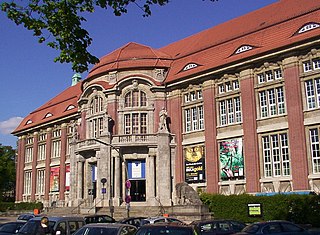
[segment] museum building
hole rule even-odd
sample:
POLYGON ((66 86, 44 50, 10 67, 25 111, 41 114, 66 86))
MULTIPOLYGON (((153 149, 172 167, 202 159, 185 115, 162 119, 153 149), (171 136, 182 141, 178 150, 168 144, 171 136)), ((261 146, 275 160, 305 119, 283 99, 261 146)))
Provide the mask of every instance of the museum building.
POLYGON ((18 137, 17 154, 16 202, 41 201, 46 206, 54 205, 64 207, 123 206, 130 202, 130 206, 169 206, 183 204, 187 199, 177 188, 178 183, 186 183, 198 192, 218 193, 227 195, 306 191, 320 193, 320 3, 313 0, 280 0, 275 3, 158 49, 132 42, 100 58, 100 62, 93 67, 83 81, 78 74, 74 75, 72 85, 24 118, 13 134, 18 137))

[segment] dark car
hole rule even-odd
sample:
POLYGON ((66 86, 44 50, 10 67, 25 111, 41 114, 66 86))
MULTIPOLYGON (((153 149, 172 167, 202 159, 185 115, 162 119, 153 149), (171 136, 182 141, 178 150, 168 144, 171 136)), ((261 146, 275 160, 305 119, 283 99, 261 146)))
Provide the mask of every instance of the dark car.
POLYGON ((142 219, 141 221, 141 225, 149 224, 164 223, 184 223, 184 222, 180 220, 173 217, 158 216, 156 217, 149 217, 145 219, 142 219))
POLYGON ((129 224, 137 227, 138 229, 141 225, 141 220, 148 218, 146 217, 127 217, 129 218, 125 218, 117 222, 120 223, 125 224, 129 224))
POLYGON ((137 230, 138 229, 134 226, 126 224, 114 223, 91 223, 93 224, 88 224, 84 226, 72 235, 134 235, 137 230))
POLYGON ((164 235, 162 234, 168 235, 172 234, 173 235, 197 235, 197 233, 195 229, 194 230, 194 226, 180 223, 168 222, 164 223, 147 224, 142 226, 138 229, 138 230, 135 235, 164 235))
MULTIPOLYGON (((80 228, 85 225, 85 222, 83 217, 72 217, 59 216, 55 217, 48 217, 49 221, 49 226, 51 227, 55 234, 64 235, 70 235, 72 234, 80 228)), ((31 219, 19 230, 18 234, 21 235, 32 235, 36 234, 40 225, 40 221, 42 217, 36 217, 32 219, 31 219)))
POLYGON ((26 222, 35 217, 39 215, 35 215, 31 213, 25 213, 27 214, 22 214, 17 217, 17 222, 26 222))
POLYGON ((293 223, 286 221, 269 221, 265 222, 259 222, 251 224, 244 228, 241 232, 235 234, 241 235, 252 234, 260 234, 279 235, 293 235, 298 234, 302 235, 319 234, 319 233, 309 231, 293 223))
POLYGON ((97 214, 93 215, 89 215, 84 217, 86 224, 93 223, 114 223, 117 221, 114 218, 108 215, 100 215, 97 214))
POLYGON ((26 222, 20 222, 16 221, 18 222, 8 222, 0 225, 0 235, 7 235, 16 234, 19 230, 26 222))
POLYGON ((195 226, 199 234, 214 235, 227 235, 235 233, 240 231, 246 227, 246 224, 242 222, 234 220, 222 220, 215 219, 213 220, 209 220, 193 221, 191 224, 195 226))

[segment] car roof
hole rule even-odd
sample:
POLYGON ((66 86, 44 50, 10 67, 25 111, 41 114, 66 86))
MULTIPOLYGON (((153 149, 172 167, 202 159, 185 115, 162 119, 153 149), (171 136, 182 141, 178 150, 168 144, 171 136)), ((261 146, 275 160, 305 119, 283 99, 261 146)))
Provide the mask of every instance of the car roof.
POLYGON ((125 226, 127 226, 135 228, 137 227, 131 225, 118 223, 89 223, 91 224, 87 224, 83 227, 98 227, 102 228, 100 227, 109 228, 119 228, 125 226))
MULTIPOLYGON (((84 221, 84 218, 79 216, 44 216, 47 217, 49 221, 57 222, 58 221, 65 220, 63 221, 70 220, 84 221)), ((43 216, 41 218, 41 216, 39 217, 35 217, 29 220, 32 221, 40 221, 43 216)))
POLYGON ((143 225, 143 227, 182 227, 193 228, 193 226, 189 224, 174 223, 162 222, 161 223, 149 224, 143 225))
POLYGON ((88 215, 84 216, 85 218, 98 217, 108 217, 112 218, 112 216, 105 214, 95 214, 93 215, 88 215))

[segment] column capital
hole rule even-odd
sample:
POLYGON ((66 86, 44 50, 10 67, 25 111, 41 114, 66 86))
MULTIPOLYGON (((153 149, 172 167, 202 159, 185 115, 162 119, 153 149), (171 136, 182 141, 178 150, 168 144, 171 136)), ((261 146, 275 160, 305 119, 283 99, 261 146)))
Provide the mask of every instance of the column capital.
POLYGON ((251 69, 245 69, 247 70, 242 70, 240 73, 240 80, 251 78, 253 75, 253 70, 251 69))
POLYGON ((298 65, 299 60, 298 57, 294 56, 290 57, 283 59, 283 64, 284 68, 294 67, 298 65))

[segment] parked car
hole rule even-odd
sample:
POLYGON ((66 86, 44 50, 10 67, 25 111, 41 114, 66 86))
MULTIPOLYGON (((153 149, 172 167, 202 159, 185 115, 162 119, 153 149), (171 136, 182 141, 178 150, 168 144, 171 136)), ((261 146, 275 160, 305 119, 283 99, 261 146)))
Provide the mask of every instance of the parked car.
POLYGON ((169 223, 173 222, 178 223, 183 223, 181 224, 185 223, 180 220, 172 217, 167 217, 161 216, 159 217, 151 217, 144 219, 142 219, 140 224, 141 226, 147 224, 163 223, 165 222, 169 223))
POLYGON ((234 234, 240 235, 253 234, 259 234, 278 235, 293 235, 297 234, 302 235, 319 234, 319 232, 312 232, 305 229, 293 223, 286 221, 269 221, 265 222, 257 222, 247 226, 240 232, 234 234))
POLYGON ((235 233, 240 231, 247 226, 246 225, 246 224, 242 222, 234 220, 212 219, 214 220, 209 220, 193 221, 191 224, 195 226, 199 234, 214 235, 226 235, 235 233))
POLYGON ((108 215, 100 215, 96 214, 94 215, 89 215, 84 217, 86 224, 93 223, 113 223, 117 221, 112 217, 108 215))
POLYGON ((127 224, 133 225, 137 227, 138 229, 141 225, 141 220, 148 218, 146 217, 127 217, 129 218, 125 218, 119 221, 118 222, 118 223, 127 224))
POLYGON ((185 224, 177 223, 172 223, 168 222, 170 223, 162 223, 148 224, 141 226, 138 230, 135 235, 164 235, 162 234, 168 235, 172 234, 173 235, 197 235, 197 233, 195 229, 194 230, 194 226, 185 224))
POLYGON ((31 213, 25 213, 27 214, 22 214, 17 217, 17 222, 26 222, 31 219, 40 215, 35 215, 31 213))
POLYGON ((9 235, 16 234, 19 230, 26 222, 20 222, 16 221, 18 222, 9 222, 2 224, 0 224, 0 235, 9 235))
MULTIPOLYGON (((85 222, 83 217, 48 217, 49 221, 49 226, 51 227, 55 234, 64 235, 70 235, 72 234, 80 228, 85 225, 85 222)), ((40 225, 40 221, 42 217, 36 217, 31 219, 21 228, 17 234, 22 235, 32 235, 36 234, 40 225)))
POLYGON ((137 230, 138 229, 134 226, 128 224, 112 223, 91 223, 93 224, 88 224, 84 226, 72 235, 95 235, 93 234, 102 235, 134 235, 137 230))

